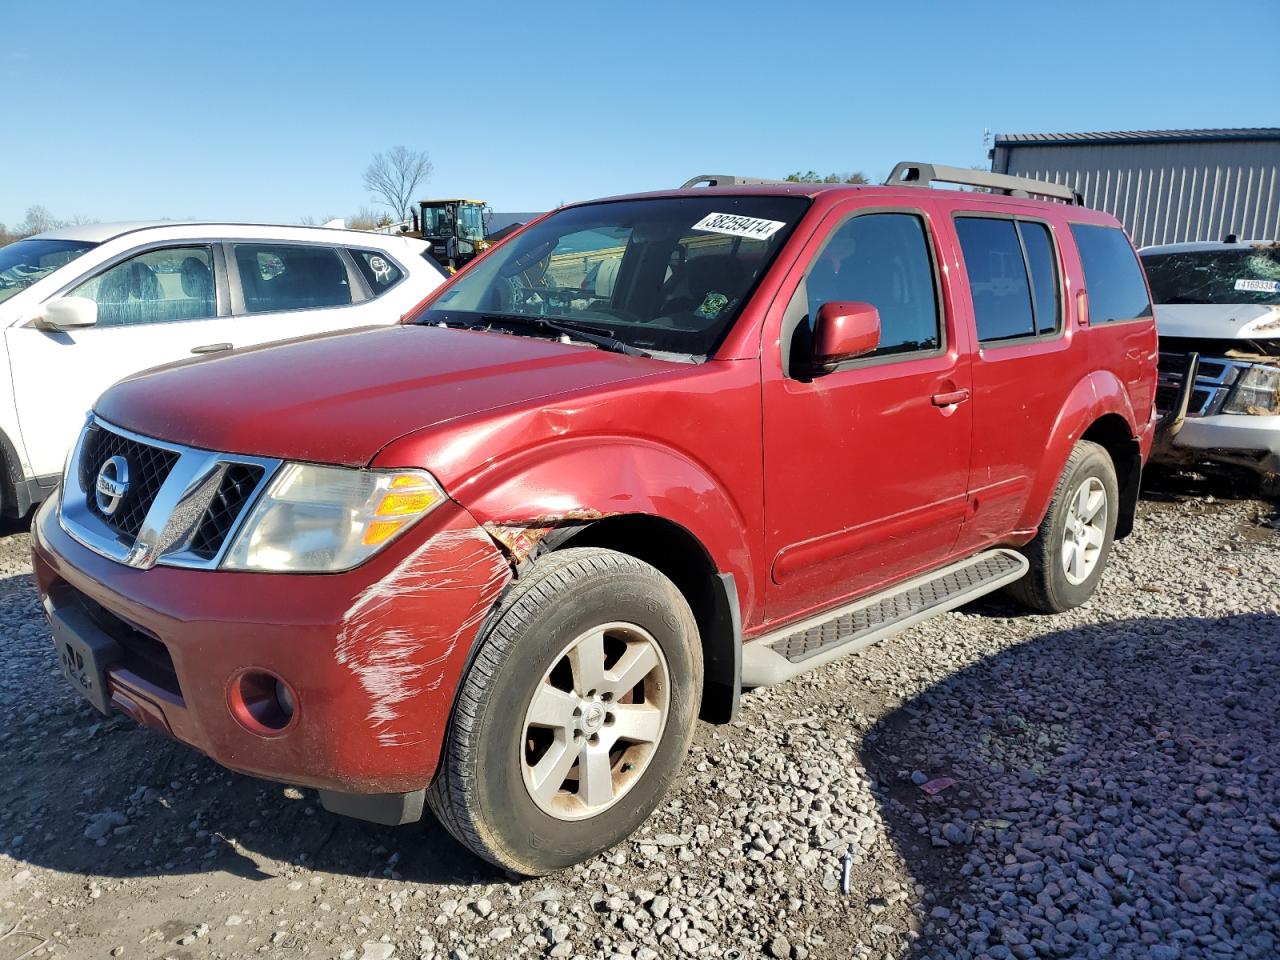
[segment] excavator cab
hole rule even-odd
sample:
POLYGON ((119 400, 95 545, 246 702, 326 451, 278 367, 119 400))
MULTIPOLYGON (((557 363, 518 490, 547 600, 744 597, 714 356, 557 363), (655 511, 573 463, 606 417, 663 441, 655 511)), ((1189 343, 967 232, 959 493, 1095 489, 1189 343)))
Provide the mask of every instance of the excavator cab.
POLYGON ((452 273, 490 246, 486 236, 485 219, 486 205, 483 201, 464 199, 420 200, 417 230, 422 239, 431 243, 432 255, 445 269, 452 273))

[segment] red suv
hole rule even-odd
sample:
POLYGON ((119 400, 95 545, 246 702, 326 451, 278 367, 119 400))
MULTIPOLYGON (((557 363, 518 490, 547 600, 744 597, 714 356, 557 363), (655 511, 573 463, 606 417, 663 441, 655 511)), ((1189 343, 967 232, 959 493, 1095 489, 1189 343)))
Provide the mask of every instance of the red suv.
POLYGON ((906 163, 884 188, 709 180, 712 185, 576 204, 535 221, 459 273, 397 327, 313 338, 135 375, 102 395, 33 534, 36 576, 66 677, 102 711, 119 710, 244 773, 316 788, 327 809, 387 824, 417 820, 427 802, 458 840, 494 863, 530 875, 566 867, 618 842, 643 822, 676 778, 697 719, 729 721, 742 689, 782 681, 1001 586, 1042 612, 1084 603, 1100 580, 1113 539, 1131 530, 1142 464, 1152 443, 1156 340, 1146 281, 1120 225, 1052 184, 906 163), (926 189, 931 180, 966 180, 992 193, 926 189))

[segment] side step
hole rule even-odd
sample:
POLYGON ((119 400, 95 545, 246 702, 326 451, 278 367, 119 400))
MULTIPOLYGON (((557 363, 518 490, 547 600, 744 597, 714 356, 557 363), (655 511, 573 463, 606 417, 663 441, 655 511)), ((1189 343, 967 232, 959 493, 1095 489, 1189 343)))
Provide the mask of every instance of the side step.
POLYGON ((900 632, 929 617, 956 608, 1022 577, 1030 566, 1021 554, 1009 549, 993 549, 897 585, 843 607, 752 640, 743 646, 742 681, 744 687, 766 686, 789 679, 900 632))

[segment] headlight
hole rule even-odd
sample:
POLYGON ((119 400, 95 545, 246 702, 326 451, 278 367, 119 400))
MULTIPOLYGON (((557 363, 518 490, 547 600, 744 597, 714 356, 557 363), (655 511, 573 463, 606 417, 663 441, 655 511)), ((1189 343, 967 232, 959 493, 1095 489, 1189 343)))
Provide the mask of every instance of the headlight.
POLYGON ((1222 408, 1224 413, 1234 414, 1271 415, 1280 414, 1280 367, 1255 364, 1249 368, 1234 386, 1228 400, 1222 408))
POLYGON ((429 474, 416 470, 374 471, 294 463, 282 467, 239 530, 222 563, 222 568, 268 572, 335 572, 347 570, 365 561, 445 500, 444 492, 429 474))

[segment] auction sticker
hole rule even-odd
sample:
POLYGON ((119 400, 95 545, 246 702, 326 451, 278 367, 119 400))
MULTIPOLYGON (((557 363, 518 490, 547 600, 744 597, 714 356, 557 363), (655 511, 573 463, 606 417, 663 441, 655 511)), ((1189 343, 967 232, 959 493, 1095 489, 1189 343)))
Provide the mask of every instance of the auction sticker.
POLYGON ((1268 293, 1273 293, 1280 292, 1280 281, 1248 279, 1236 279, 1234 286, 1235 291, 1246 291, 1268 293))
POLYGON ((693 225, 692 229, 726 235, 762 240, 767 239, 787 224, 783 222, 724 213, 710 213, 700 221, 693 225))

